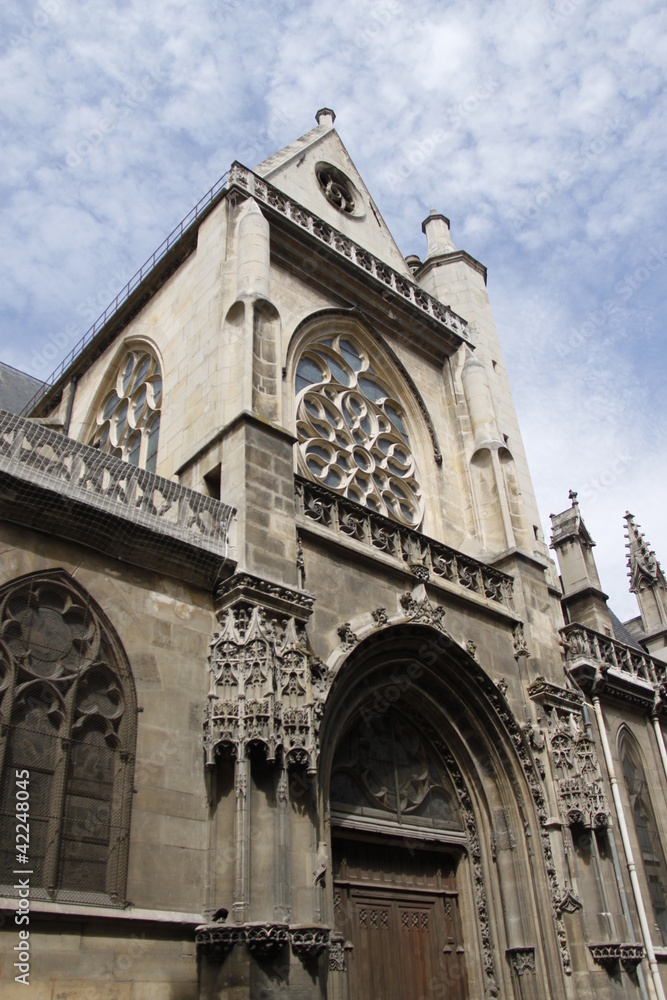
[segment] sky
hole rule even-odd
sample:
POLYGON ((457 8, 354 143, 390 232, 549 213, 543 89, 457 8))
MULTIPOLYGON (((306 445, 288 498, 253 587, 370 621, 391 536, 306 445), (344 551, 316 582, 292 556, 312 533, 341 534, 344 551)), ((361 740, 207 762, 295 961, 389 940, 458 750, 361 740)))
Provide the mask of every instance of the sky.
POLYGON ((665 312, 667 265, 667 126, 666 117, 667 7, 659 0, 468 0, 367 0, 253 2, 249 0, 104 0, 6 0, 0 12, 0 114, 4 167, 0 174, 0 359, 45 379, 153 250, 236 158, 250 167, 312 127, 318 107, 334 108, 337 129, 403 252, 425 254, 421 223, 432 207, 450 217, 453 242, 487 265, 489 290, 547 538, 550 514, 569 507, 568 490, 575 489, 595 550, 601 581, 617 614, 625 620, 638 612, 627 589, 623 513, 629 508, 667 566, 667 471, 663 457, 667 438, 665 312))

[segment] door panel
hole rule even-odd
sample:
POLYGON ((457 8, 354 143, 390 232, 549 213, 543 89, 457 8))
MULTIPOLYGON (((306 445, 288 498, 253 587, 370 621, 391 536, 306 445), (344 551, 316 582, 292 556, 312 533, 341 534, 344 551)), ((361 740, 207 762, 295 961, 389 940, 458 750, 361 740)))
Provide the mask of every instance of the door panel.
POLYGON ((348 959, 351 1000, 465 1000, 467 993, 456 889, 451 857, 434 852, 398 850, 392 847, 344 842, 334 847, 334 903, 336 927, 353 946, 348 959), (415 878, 410 878, 411 867, 415 878))

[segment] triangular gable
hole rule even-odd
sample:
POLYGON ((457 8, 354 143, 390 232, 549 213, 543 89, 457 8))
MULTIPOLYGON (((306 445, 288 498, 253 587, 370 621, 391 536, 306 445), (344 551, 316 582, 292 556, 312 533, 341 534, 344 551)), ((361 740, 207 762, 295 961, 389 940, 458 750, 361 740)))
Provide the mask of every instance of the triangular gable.
POLYGON ((326 119, 316 127, 265 160, 254 169, 256 173, 336 229, 409 278, 411 273, 392 235, 377 208, 364 182, 330 120, 326 119), (337 208, 327 196, 315 170, 322 164, 330 165, 350 180, 354 199, 354 211, 350 214, 337 208))

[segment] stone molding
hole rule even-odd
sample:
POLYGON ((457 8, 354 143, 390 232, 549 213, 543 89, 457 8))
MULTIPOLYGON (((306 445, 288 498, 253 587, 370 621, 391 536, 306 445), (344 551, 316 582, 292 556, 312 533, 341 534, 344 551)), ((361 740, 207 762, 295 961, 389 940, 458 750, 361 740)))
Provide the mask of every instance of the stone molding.
POLYGON ((86 544, 131 563, 164 572, 194 583, 211 585, 226 566, 233 566, 229 535, 234 509, 230 506, 69 438, 33 421, 0 410, 0 513, 10 521, 42 530, 46 519, 52 534, 86 544))
POLYGON ((305 623, 312 613, 315 597, 307 591, 272 582, 245 572, 235 574, 219 586, 216 591, 216 612, 221 619, 226 609, 240 602, 259 607, 280 615, 287 615, 305 623))
POLYGON ((561 708, 579 712, 584 703, 584 694, 579 690, 562 687, 548 681, 540 675, 528 686, 527 691, 531 699, 550 708, 561 708))
POLYGON ((333 251, 343 259, 359 268, 365 281, 369 280, 378 286, 382 293, 392 292, 414 309, 445 327, 450 337, 454 336, 458 342, 468 341, 466 330, 466 321, 407 277, 403 275, 305 208, 252 171, 235 161, 231 166, 228 176, 228 189, 231 193, 235 188, 277 212, 321 244, 333 251))
POLYGON ((263 922, 251 922, 243 924, 205 924, 197 926, 195 930, 195 941, 198 952, 204 955, 212 962, 223 962, 232 948, 238 945, 245 945, 251 954, 258 959, 270 959, 276 956, 285 945, 291 944, 294 953, 305 961, 317 959, 329 947, 331 934, 330 928, 320 925, 291 925, 263 922))
POLYGON ((412 529, 403 526, 323 487, 297 476, 294 480, 298 513, 343 537, 351 538, 399 560, 422 582, 427 582, 430 578, 441 579, 484 600, 488 600, 512 612, 513 577, 463 554, 412 529))

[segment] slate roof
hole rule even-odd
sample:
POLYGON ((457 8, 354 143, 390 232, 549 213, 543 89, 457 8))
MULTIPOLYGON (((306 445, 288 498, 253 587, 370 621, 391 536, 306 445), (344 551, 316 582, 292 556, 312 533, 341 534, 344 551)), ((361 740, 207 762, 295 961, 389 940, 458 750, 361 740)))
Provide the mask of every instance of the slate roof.
POLYGON ((40 380, 0 361, 0 408, 18 415, 30 401, 43 384, 40 380))
POLYGON ((616 640, 638 651, 645 652, 643 648, 632 634, 618 618, 610 608, 609 611, 613 633, 616 640))

